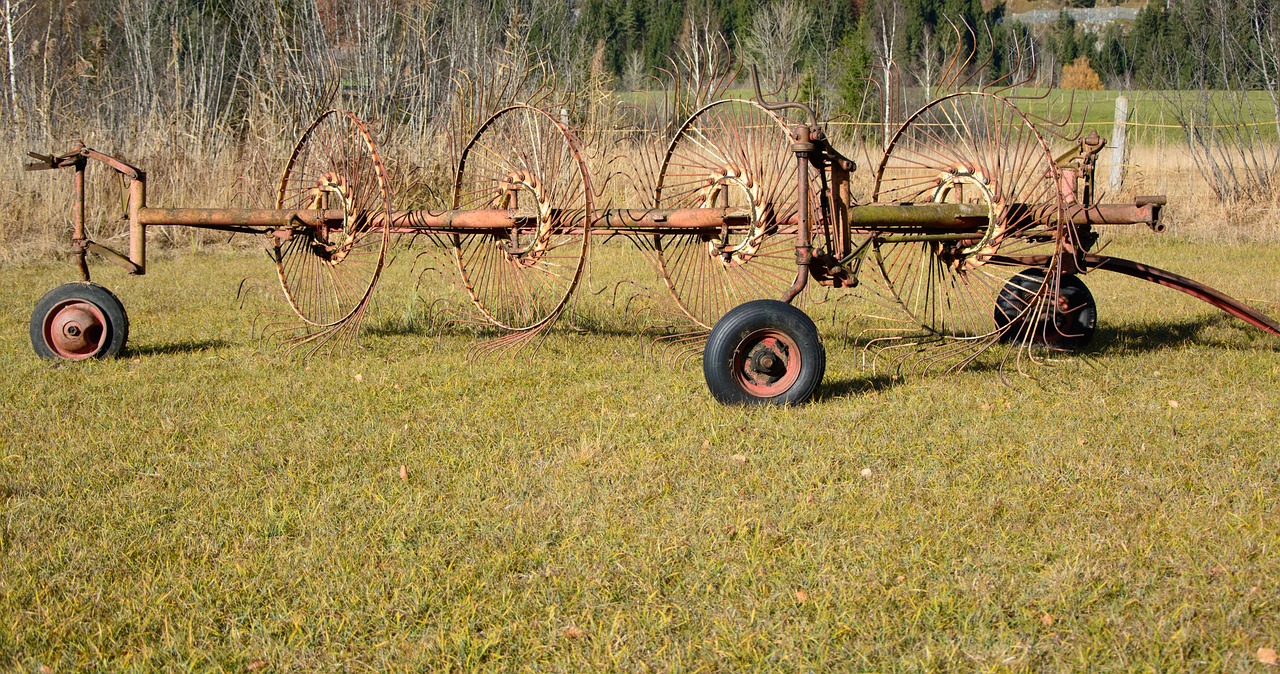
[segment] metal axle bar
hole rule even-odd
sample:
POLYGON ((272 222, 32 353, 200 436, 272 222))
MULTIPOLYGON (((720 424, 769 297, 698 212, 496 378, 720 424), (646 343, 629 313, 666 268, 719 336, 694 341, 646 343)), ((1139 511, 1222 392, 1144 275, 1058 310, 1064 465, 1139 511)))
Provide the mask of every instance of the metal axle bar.
MULTIPOLYGON (((345 212, 335 209, 244 209, 138 208, 138 222, 144 226, 173 226, 240 231, 298 226, 343 228, 345 212)), ((986 226, 989 213, 985 206, 976 204, 870 204, 851 207, 848 211, 848 221, 852 229, 896 232, 977 233, 986 226)), ((726 226, 745 226, 751 223, 751 213, 744 209, 690 208, 686 209, 611 209, 600 212, 590 229, 604 233, 629 232, 657 234, 692 230, 712 233, 726 226)), ((390 227, 401 234, 422 231, 454 233, 500 231, 522 222, 532 222, 539 216, 535 211, 489 209, 485 210, 410 210, 392 212, 390 227)), ((1157 219, 1158 204, 1101 204, 1090 207, 1079 206, 1068 209, 1067 215, 1075 225, 1130 224, 1153 224, 1157 219)), ((573 222, 573 211, 555 209, 550 212, 566 222, 573 222)), ((381 227, 381 215, 374 215, 371 227, 381 227)), ((793 218, 776 223, 782 226, 799 224, 793 218)))

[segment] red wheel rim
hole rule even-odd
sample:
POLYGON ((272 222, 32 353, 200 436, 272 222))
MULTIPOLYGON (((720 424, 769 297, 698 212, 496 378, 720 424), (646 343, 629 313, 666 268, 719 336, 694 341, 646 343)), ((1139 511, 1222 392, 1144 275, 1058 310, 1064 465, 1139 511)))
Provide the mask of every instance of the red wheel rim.
POLYGON ((107 319, 99 308, 92 303, 81 300, 68 300, 54 306, 45 316, 42 328, 43 337, 46 345, 61 358, 69 360, 80 360, 90 358, 101 352, 108 340, 107 319))
POLYGON ((751 333, 741 341, 734 353, 732 367, 732 372, 736 381, 747 393, 758 398, 769 398, 784 394, 794 385, 799 376, 802 364, 800 348, 792 337, 776 329, 763 329, 751 333))

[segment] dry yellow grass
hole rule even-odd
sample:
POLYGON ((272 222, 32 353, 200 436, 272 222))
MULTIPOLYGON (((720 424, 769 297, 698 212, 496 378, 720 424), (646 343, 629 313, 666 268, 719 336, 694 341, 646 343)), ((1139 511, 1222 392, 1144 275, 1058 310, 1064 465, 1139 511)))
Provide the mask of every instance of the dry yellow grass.
MULTIPOLYGON (((101 132, 85 134, 87 144, 130 161, 148 172, 149 205, 197 207, 272 207, 279 178, 295 140, 287 130, 266 131, 242 144, 226 139, 198 139, 179 133, 169 135, 161 128, 142 137, 125 140, 101 132)), ((1269 203, 1221 204, 1197 169, 1185 143, 1158 141, 1133 146, 1127 158, 1124 187, 1117 195, 1104 193, 1112 159, 1109 147, 1101 155, 1098 172, 1104 200, 1124 202, 1143 195, 1166 194, 1170 203, 1164 212, 1170 235, 1194 241, 1240 243, 1280 241, 1280 199, 1274 198, 1269 203)), ((0 232, 0 264, 59 257, 68 250, 71 227, 71 173, 11 171, 10 189, 0 191, 0 208, 11 216, 0 232)), ((393 183, 396 205, 440 206, 448 200, 450 162, 443 137, 420 139, 392 138, 381 150, 393 183)), ((125 184, 109 172, 95 166, 89 173, 88 237, 108 245, 122 247, 124 234, 125 184)), ((597 205, 644 205, 648 197, 636 194, 629 179, 604 179, 619 165, 634 167, 632 161, 616 161, 636 154, 609 136, 587 137, 586 153, 599 194, 597 205)), ((153 250, 168 248, 200 248, 210 243, 231 241, 234 245, 253 245, 247 237, 228 237, 174 228, 163 228, 151 235, 153 250)), ((873 149, 853 150, 837 145, 857 160, 858 170, 852 177, 855 199, 869 202, 878 155, 873 149)), ((26 150, 63 152, 72 146, 71 138, 53 147, 29 147, 19 141, 0 151, 4 164, 16 168, 27 161, 26 150)), ((641 149, 651 155, 661 152, 662 142, 641 149)))
MULTIPOLYGON (((1169 196, 1169 204, 1164 213, 1168 235, 1194 241, 1240 244, 1280 241, 1280 198, 1274 195, 1269 203, 1252 203, 1224 204, 1218 201, 1210 187, 1196 170, 1193 160, 1186 146, 1178 144, 1133 147, 1126 164, 1124 188, 1112 200, 1127 201, 1139 196, 1161 194, 1169 196)), ((1104 187, 1111 164, 1109 150, 1105 150, 1098 172, 1100 185, 1104 187)))

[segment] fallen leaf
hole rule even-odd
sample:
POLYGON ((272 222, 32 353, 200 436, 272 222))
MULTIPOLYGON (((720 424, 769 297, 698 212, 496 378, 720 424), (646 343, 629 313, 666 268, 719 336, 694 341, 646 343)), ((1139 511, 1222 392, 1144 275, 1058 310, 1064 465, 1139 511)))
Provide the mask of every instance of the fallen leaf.
POLYGON ((904 575, 900 575, 894 580, 899 584, 905 582, 906 578, 904 575))
POLYGON ((795 598, 797 602, 802 603, 806 602, 809 598, 808 593, 802 589, 798 589, 795 593, 795 598))
POLYGON ((705 450, 709 449, 711 444, 709 439, 706 439, 702 444, 702 449, 705 450))
POLYGON ((571 624, 563 630, 563 635, 568 638, 573 639, 580 639, 585 636, 585 632, 580 628, 571 624))
POLYGON ((1278 661, 1277 652, 1275 649, 1262 647, 1256 651, 1256 657, 1259 662, 1266 665, 1276 665, 1278 661))
POLYGON ((268 663, 265 659, 258 658, 252 661, 247 665, 247 671, 252 672, 258 671, 266 667, 268 663))
POLYGON ((52 674, 52 669, 46 665, 40 665, 39 670, 40 674, 52 674))
POLYGON ((872 474, 872 470, 868 467, 863 469, 862 469, 860 473, 862 477, 870 477, 872 474))
POLYGON ((729 459, 738 463, 745 463, 747 459, 746 455, 740 454, 735 454, 730 456, 729 459))
POLYGON ((1153 376, 1155 377, 1159 377, 1161 374, 1159 370, 1153 372, 1153 376))
POLYGON ((1045 626, 1051 626, 1055 623, 1055 618, 1051 615, 1047 613, 1043 613, 1040 618, 1040 622, 1045 626))
POLYGON ((1087 444, 1087 440, 1084 438, 1079 438, 1077 441, 1080 446, 1083 446, 1087 444))
POLYGON ((354 380, 357 382, 361 382, 363 378, 361 374, 357 374, 355 375, 354 376, 354 380))
POLYGON ((1174 400, 1170 400, 1169 399, 1168 404, 1171 408, 1177 408, 1180 406, 1179 405, 1178 401, 1174 400))
POLYGON ((408 474, 406 465, 402 464, 399 469, 399 476, 402 481, 407 481, 408 474))

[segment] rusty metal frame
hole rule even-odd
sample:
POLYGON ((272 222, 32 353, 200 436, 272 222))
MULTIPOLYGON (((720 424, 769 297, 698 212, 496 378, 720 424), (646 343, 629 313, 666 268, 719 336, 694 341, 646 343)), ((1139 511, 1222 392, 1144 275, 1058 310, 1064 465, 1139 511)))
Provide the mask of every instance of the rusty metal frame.
MULTIPOLYGON (((856 287, 858 271, 874 246, 884 243, 970 241, 979 238, 992 220, 991 208, 978 204, 917 203, 903 204, 854 204, 848 184, 855 164, 831 147, 811 108, 801 103, 766 103, 755 80, 757 100, 765 110, 800 109, 807 120, 788 129, 797 173, 796 215, 771 223, 774 232, 794 236, 796 275, 781 299, 790 302, 803 292, 811 280, 833 287, 856 287), (825 249, 816 251, 812 244, 815 226, 827 235, 825 249), (811 204, 818 204, 819 222, 810 221, 811 204), (823 188, 815 194, 812 178, 820 175, 823 188)), ((285 238, 310 230, 340 231, 352 215, 341 210, 290 209, 148 208, 145 172, 121 159, 79 144, 61 155, 29 154, 37 162, 25 165, 27 170, 72 169, 74 187, 72 257, 83 281, 91 280, 86 254, 95 253, 137 276, 145 273, 147 227, 176 226, 285 238), (129 238, 127 255, 88 239, 85 226, 85 172, 90 162, 100 163, 129 179, 127 211, 129 238)), ((1004 203, 1000 207, 1038 220, 1055 229, 1062 240, 1062 256, 991 254, 989 264, 1060 269, 1060 273, 1085 273, 1098 270, 1120 273, 1184 292, 1270 333, 1280 335, 1279 323, 1238 301, 1191 279, 1135 262, 1088 252, 1097 237, 1094 226, 1146 225, 1159 233, 1165 197, 1140 197, 1132 203, 1095 203, 1094 176, 1098 154, 1106 142, 1092 133, 1068 153, 1054 159, 1058 204, 1004 203)), ((588 193, 586 220, 567 232, 575 236, 699 234, 709 235, 750 224, 754 215, 749 210, 711 207, 663 209, 615 208, 592 212, 588 193)), ((576 215, 553 207, 542 212, 512 208, 388 211, 367 213, 368 221, 392 234, 500 235, 521 223, 532 223, 548 215, 568 222, 576 215)), ((573 146, 589 194, 593 188, 578 148, 573 146)), ((549 116, 571 142, 576 143, 561 121, 549 116)))

